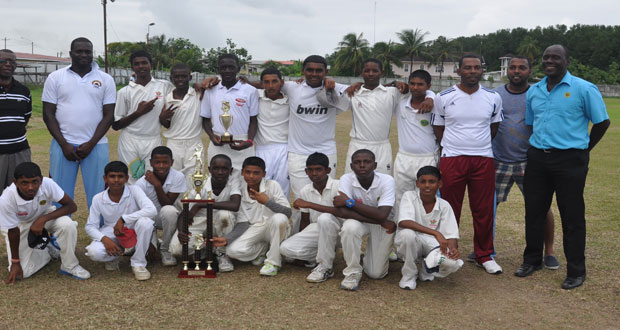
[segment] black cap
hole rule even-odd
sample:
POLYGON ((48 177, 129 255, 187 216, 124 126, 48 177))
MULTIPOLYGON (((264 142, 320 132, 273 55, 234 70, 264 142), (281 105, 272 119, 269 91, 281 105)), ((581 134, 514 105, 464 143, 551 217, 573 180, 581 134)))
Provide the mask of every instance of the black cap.
POLYGON ((45 228, 44 228, 41 235, 37 235, 35 234, 31 231, 29 231, 28 238, 28 244, 30 248, 34 249, 38 249, 42 250, 45 249, 50 239, 49 235, 45 228))

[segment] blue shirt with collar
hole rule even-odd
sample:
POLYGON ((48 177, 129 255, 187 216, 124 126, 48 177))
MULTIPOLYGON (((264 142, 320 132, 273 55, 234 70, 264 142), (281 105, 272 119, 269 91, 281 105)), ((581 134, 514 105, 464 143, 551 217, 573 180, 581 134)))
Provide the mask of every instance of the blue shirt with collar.
POLYGON ((590 120, 594 125, 609 119, 603 99, 596 85, 580 78, 573 76, 567 71, 562 80, 549 92, 547 88, 547 77, 531 87, 527 92, 526 113, 525 121, 526 125, 533 126, 533 133, 530 139, 530 143, 533 147, 541 149, 587 149, 589 144, 589 134, 588 127, 590 120))

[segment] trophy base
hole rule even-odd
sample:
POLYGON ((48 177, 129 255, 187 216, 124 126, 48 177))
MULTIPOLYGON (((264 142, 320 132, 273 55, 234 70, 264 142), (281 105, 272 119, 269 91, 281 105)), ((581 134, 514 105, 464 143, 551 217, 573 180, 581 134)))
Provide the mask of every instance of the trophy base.
POLYGON ((220 142, 222 143, 229 144, 234 142, 233 137, 233 135, 229 134, 225 134, 220 137, 220 142))
POLYGON ((216 259, 211 265, 213 269, 207 270, 206 262, 202 261, 200 265, 200 270, 195 270, 195 262, 190 262, 188 266, 189 270, 180 270, 178 274, 177 278, 217 278, 216 274, 219 270, 219 268, 216 259))

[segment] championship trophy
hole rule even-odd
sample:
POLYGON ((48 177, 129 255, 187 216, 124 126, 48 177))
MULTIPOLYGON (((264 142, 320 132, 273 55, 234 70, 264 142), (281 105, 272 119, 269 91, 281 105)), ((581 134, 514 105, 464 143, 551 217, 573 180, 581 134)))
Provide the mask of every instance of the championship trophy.
POLYGON ((230 105, 229 101, 222 101, 222 109, 221 107, 222 112, 219 116, 220 121, 226 132, 221 136, 220 141, 222 143, 233 143, 233 138, 232 134, 230 134, 228 130, 233 123, 233 117, 230 113, 230 105))
POLYGON ((178 278, 216 278, 216 272, 213 266, 213 243, 210 241, 213 236, 213 205, 214 201, 211 190, 208 193, 207 199, 203 199, 200 193, 206 177, 202 172, 203 163, 202 162, 202 147, 197 147, 195 152, 192 158, 196 158, 195 172, 192 176, 192 182, 196 195, 190 197, 187 191, 181 201, 183 205, 182 218, 182 229, 185 233, 189 233, 189 204, 192 203, 206 204, 207 212, 207 228, 205 234, 199 234, 195 236, 194 257, 194 268, 190 268, 189 251, 189 243, 182 243, 182 259, 183 269, 178 273, 178 278), (206 246, 206 255, 205 266, 202 268, 202 260, 201 249, 206 246))

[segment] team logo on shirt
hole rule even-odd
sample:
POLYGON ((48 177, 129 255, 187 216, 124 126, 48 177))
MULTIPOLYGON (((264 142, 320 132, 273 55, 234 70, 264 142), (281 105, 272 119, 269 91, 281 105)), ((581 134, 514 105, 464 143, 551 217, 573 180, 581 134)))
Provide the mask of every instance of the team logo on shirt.
POLYGON ((92 84, 95 88, 100 88, 102 86, 102 82, 98 80, 94 80, 93 79, 92 84))
POLYGON ((48 202, 46 200, 42 200, 38 203, 42 206, 44 205, 48 202))
POLYGON ((245 99, 237 98, 235 100, 237 106, 240 107, 244 106, 246 102, 246 100, 245 99))
POLYGON ((157 91, 155 94, 157 98, 162 98, 162 94, 161 91, 157 91))
POLYGON ((319 104, 315 107, 303 107, 299 104, 296 112, 299 114, 314 114, 318 115, 323 114, 327 114, 327 107, 323 107, 319 104))
POLYGON ((571 96, 570 92, 567 92, 563 95, 567 98, 569 98, 571 96))
POLYGON ((22 212, 18 212, 16 215, 20 217, 27 216, 28 214, 28 212, 24 211, 22 212))
POLYGON ((422 119, 420 122, 421 126, 425 127, 429 125, 429 121, 425 119, 422 119))

